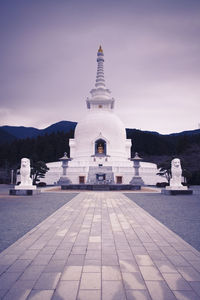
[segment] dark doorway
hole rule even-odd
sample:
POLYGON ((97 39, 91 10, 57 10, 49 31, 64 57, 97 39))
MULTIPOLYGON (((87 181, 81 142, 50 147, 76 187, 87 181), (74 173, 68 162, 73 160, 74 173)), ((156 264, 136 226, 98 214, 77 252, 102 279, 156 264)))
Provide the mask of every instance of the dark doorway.
POLYGON ((122 184, 122 176, 116 176, 116 183, 118 184, 122 184))
POLYGON ((79 176, 79 184, 85 184, 85 176, 79 176))
POLYGON ((102 182, 105 181, 106 177, 106 174, 96 174, 96 178, 98 182, 102 182))

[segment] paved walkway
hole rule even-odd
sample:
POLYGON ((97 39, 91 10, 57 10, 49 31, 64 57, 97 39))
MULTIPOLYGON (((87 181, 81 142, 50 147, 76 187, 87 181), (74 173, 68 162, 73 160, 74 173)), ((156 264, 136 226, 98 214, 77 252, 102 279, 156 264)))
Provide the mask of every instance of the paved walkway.
POLYGON ((158 300, 189 299, 196 300, 200 299, 200 253, 176 235, 121 193, 117 192, 90 192, 81 193, 0 254, 0 299, 20 300, 24 299, 39 300, 124 300, 136 299, 140 300, 149 299, 158 300))

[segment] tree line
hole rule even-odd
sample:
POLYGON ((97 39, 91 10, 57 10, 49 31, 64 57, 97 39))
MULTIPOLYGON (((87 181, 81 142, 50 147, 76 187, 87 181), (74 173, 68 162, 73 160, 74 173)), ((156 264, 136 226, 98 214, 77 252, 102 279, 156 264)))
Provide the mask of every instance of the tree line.
MULTIPOLYGON (((191 184, 200 184, 200 134, 189 134, 181 135, 183 134, 171 135, 161 135, 157 133, 149 132, 144 132, 140 130, 132 129, 127 129, 127 138, 132 139, 131 157, 134 157, 135 152, 137 152, 143 157, 144 161, 154 162, 155 163, 162 167, 167 165, 175 156, 181 159, 184 168, 188 173, 188 179, 191 184)), ((5 170, 16 169, 20 167, 20 161, 22 157, 27 157, 34 163, 39 161, 48 162, 58 161, 62 157, 65 151, 70 157, 69 139, 74 137, 74 130, 66 132, 60 131, 33 138, 19 139, 15 140, 10 143, 5 143, 0 145, 0 171, 5 170)))

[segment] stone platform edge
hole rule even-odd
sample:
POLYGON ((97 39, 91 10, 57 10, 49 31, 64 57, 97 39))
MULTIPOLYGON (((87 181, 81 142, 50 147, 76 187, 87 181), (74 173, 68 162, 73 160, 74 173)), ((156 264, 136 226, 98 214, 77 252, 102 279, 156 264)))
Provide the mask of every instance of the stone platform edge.
POLYGON ((9 190, 9 195, 24 196, 29 196, 36 195, 41 193, 41 190, 39 189, 13 189, 15 188, 9 190))
POLYGON ((61 185, 61 190, 86 190, 101 191, 99 190, 106 191, 113 191, 118 190, 116 191, 123 190, 140 190, 142 186, 138 185, 122 184, 113 184, 109 185, 99 184, 67 184, 65 185, 61 185))
POLYGON ((193 190, 189 189, 185 190, 172 190, 162 189, 161 192, 161 194, 168 195, 189 195, 193 194, 193 190))

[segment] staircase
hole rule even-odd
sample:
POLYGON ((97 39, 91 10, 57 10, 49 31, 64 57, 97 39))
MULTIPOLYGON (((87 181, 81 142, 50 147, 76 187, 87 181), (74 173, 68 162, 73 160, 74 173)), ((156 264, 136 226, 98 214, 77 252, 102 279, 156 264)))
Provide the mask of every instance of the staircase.
POLYGON ((110 166, 99 166, 95 167, 89 167, 89 170, 87 183, 92 184, 114 184, 114 175, 112 171, 112 167, 110 166))

